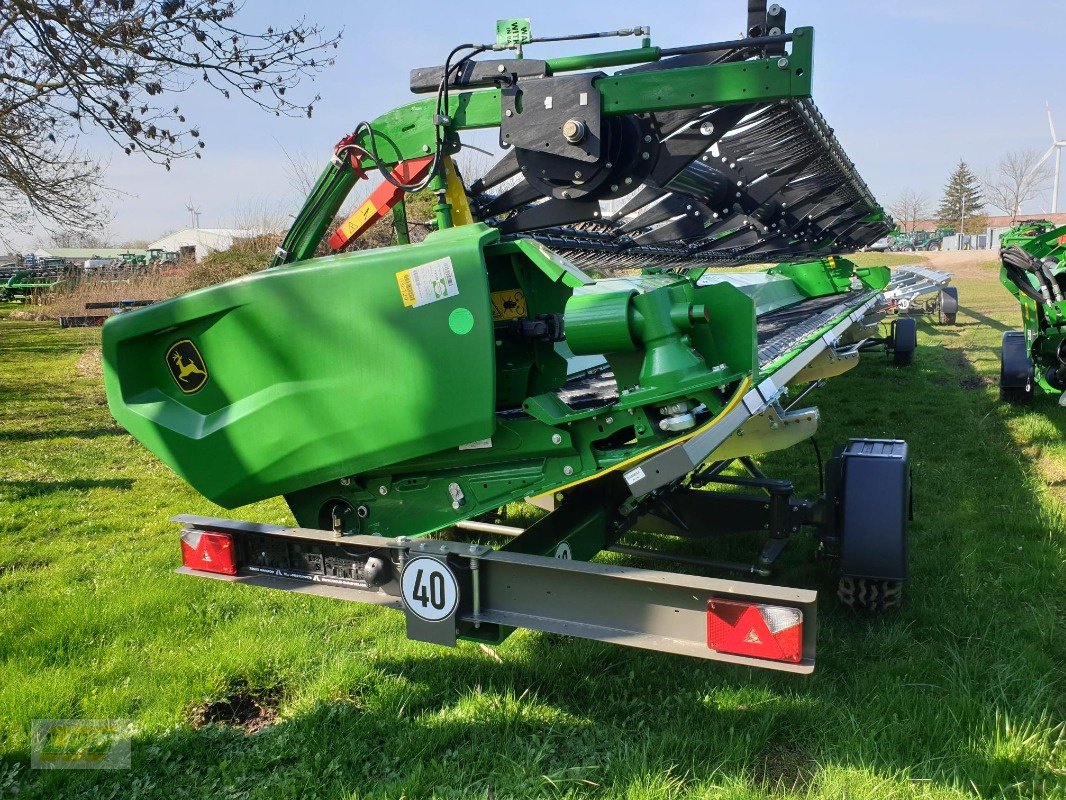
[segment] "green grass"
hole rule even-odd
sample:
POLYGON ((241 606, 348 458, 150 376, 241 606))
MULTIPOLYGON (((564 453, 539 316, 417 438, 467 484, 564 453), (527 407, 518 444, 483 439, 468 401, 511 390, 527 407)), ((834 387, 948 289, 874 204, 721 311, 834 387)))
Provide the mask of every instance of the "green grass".
MULTIPOLYGON (((883 619, 859 620, 834 605, 834 580, 825 565, 810 564, 810 542, 797 541, 776 580, 821 590, 819 664, 813 677, 789 676, 526 632, 517 633, 493 655, 469 643, 450 651, 405 640, 402 617, 394 612, 175 576, 179 538, 168 516, 182 512, 219 514, 111 422, 97 377, 79 374, 79 361, 98 340, 95 331, 61 331, 49 323, 0 321, 0 794, 47 798, 531 797, 708 798, 807 797, 843 798, 1066 797, 1065 671, 1066 415, 1048 398, 1020 412, 996 402, 999 337, 1015 324, 1016 306, 989 271, 959 282, 962 307, 957 328, 922 326, 916 367, 897 370, 875 354, 815 397, 823 413, 822 450, 851 436, 897 436, 910 441, 915 480, 915 514, 911 540, 912 576, 904 609, 883 619), (32 718, 130 718, 135 725, 132 771, 30 771, 28 737, 32 718), (277 707, 276 722, 252 735, 231 725, 194 726, 205 707, 240 691, 277 707)), ((761 459, 765 469, 815 491, 811 450, 806 445, 761 459)), ((230 513, 231 517, 287 522, 284 505, 273 501, 230 513)))

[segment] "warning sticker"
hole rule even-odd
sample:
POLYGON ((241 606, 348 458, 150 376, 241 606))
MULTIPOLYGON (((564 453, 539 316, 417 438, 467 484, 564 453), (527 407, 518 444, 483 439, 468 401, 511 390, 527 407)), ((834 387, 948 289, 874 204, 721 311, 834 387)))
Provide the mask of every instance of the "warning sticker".
POLYGON ((493 321, 503 321, 527 317, 528 313, 525 296, 521 289, 511 289, 500 291, 492 292, 491 296, 493 321))
POLYGON ((623 477, 627 484, 631 486, 637 482, 644 479, 646 477, 642 467, 637 467, 624 473, 623 477))
POLYGON ((414 308, 451 297, 459 296, 458 288, 451 258, 446 257, 395 274, 404 306, 414 308))

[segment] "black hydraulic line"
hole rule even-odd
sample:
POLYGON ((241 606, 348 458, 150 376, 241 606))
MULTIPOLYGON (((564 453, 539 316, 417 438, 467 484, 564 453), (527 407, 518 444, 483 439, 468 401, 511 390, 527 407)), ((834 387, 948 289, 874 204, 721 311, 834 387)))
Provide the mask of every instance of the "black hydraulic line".
POLYGON ((794 34, 781 34, 772 36, 750 37, 737 40, 661 49, 659 57, 664 58, 677 55, 687 55, 732 49, 757 48, 764 45, 792 42, 794 38, 794 34))
POLYGON ((1043 264, 1019 247, 1013 246, 1000 252, 1002 261, 1011 279, 1023 293, 1035 300, 1044 304, 1050 304, 1052 293, 1043 264), (1032 274, 1040 285, 1039 295, 1035 292, 1026 278, 1027 274, 1032 274))

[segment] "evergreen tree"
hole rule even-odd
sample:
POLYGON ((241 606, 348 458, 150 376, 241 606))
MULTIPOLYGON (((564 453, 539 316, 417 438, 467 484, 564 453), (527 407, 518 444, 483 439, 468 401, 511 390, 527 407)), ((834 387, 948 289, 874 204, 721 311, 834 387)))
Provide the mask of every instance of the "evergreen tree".
POLYGON ((937 211, 937 226, 950 228, 958 232, 971 234, 983 232, 986 226, 987 218, 979 180, 964 161, 960 160, 945 187, 944 194, 937 211))

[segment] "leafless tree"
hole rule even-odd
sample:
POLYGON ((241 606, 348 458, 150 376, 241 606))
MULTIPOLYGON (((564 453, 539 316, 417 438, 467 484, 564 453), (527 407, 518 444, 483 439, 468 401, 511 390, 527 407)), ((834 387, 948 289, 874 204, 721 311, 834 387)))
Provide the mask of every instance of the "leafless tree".
POLYGON ((1042 154, 1038 150, 1028 149, 1007 152, 1000 160, 996 168, 986 173, 983 178, 984 195, 993 206, 1002 210, 1010 217, 1010 225, 1014 225, 1020 212, 1021 206, 1046 188, 1051 178, 1051 166, 1046 163, 1038 166, 1042 154))
POLYGON ((284 166, 285 176, 293 192, 301 199, 306 198, 311 192, 325 166, 328 162, 326 154, 316 154, 306 151, 291 152, 278 143, 286 162, 284 166))
POLYGON ((78 135, 90 129, 100 130, 128 155, 137 153, 167 168, 175 158, 198 157, 205 143, 198 127, 187 120, 172 98, 200 81, 228 98, 235 95, 277 115, 310 116, 319 97, 297 99, 293 91, 299 83, 329 65, 341 34, 324 36, 321 28, 305 20, 253 34, 235 27, 243 5, 225 0, 3 0, 4 15, 0 15, 0 227, 24 228, 35 219, 69 229, 93 228, 99 220, 101 168, 78 148, 78 135))
POLYGON ((913 230, 917 221, 926 218, 930 212, 930 204, 927 196, 916 190, 907 188, 887 207, 890 213, 905 233, 913 230))

